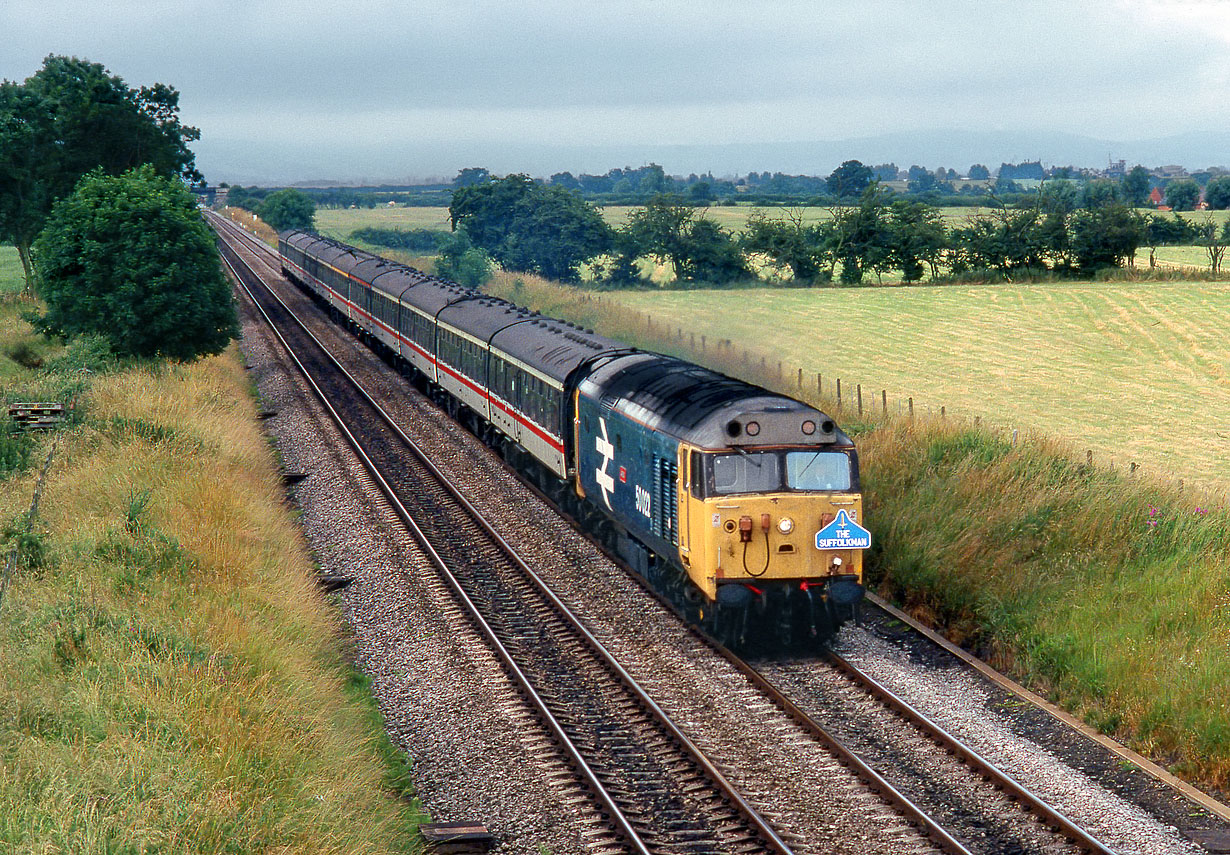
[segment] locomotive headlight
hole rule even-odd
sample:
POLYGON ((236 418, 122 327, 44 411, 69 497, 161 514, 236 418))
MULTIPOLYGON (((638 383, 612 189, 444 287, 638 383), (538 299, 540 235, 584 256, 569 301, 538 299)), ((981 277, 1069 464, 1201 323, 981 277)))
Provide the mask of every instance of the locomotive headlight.
POLYGON ((784 535, 788 534, 793 530, 794 526, 793 520, 788 517, 782 517, 778 522, 777 527, 780 533, 784 535))

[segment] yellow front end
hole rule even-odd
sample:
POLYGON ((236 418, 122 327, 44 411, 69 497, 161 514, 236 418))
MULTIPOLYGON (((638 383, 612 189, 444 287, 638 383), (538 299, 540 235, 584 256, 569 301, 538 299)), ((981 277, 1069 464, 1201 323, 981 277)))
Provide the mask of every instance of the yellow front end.
POLYGON ((717 598, 717 587, 724 581, 737 580, 755 587, 758 582, 806 581, 821 582, 834 576, 853 577, 862 583, 862 549, 817 549, 815 536, 843 510, 853 521, 861 523, 862 497, 858 492, 756 494, 699 498, 688 487, 687 458, 681 454, 681 473, 679 496, 679 532, 680 560, 694 583, 711 601, 717 598))

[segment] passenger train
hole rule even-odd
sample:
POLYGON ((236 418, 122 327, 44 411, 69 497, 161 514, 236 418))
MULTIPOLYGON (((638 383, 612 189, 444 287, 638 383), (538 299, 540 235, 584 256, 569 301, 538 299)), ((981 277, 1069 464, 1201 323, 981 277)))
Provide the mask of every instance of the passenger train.
POLYGON ((283 273, 326 305, 332 315, 404 369, 420 387, 489 445, 692 620, 732 646, 767 637, 790 645, 825 640, 855 614, 863 596, 862 557, 872 539, 863 524, 857 452, 849 437, 823 411, 677 358, 645 351, 315 234, 291 230, 278 236, 283 273))

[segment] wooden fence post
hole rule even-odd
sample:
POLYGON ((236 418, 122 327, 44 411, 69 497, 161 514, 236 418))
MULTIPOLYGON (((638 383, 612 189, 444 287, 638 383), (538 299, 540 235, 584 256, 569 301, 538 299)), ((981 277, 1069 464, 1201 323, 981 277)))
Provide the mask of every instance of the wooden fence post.
POLYGON ((863 402, 861 390, 861 384, 856 384, 857 398, 857 411, 859 416, 861 417, 863 413, 863 402))
POLYGON ((914 403, 911 395, 908 399, 908 411, 910 419, 912 420, 914 416, 914 403))
POLYGON ((840 411, 842 407, 841 379, 837 377, 836 382, 836 391, 837 409, 840 411))
POLYGON ((887 402, 886 389, 882 389, 882 408, 884 417, 887 417, 888 414, 887 409, 887 402))

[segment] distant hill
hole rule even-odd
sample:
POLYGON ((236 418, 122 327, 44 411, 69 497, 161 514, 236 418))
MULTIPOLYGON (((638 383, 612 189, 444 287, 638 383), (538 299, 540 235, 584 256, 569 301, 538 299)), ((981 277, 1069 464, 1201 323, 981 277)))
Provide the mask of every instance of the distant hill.
POLYGON ((207 137, 196 145, 197 164, 211 181, 263 185, 294 182, 397 183, 451 178, 462 167, 482 165, 497 173, 524 172, 543 177, 562 171, 604 174, 611 168, 659 163, 671 174, 712 173, 719 176, 767 171, 825 176, 846 159, 857 159, 868 164, 892 162, 903 168, 916 164, 933 168, 942 166, 964 172, 973 163, 983 163, 993 170, 1003 162, 1040 161, 1044 164, 1102 168, 1115 159, 1151 167, 1174 163, 1194 170, 1230 164, 1230 132, 1214 131, 1123 141, 1041 131, 976 131, 933 130, 838 140, 720 144, 563 146, 514 143, 407 141, 403 143, 356 144, 330 149, 301 142, 283 146, 207 137))

